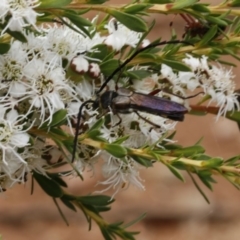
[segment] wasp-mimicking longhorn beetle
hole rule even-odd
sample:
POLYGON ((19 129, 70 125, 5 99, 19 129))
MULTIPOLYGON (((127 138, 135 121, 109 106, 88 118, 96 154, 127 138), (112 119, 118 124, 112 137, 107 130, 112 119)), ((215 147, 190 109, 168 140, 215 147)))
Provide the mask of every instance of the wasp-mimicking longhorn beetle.
MULTIPOLYGON (((158 43, 154 43, 136 51, 116 69, 112 73, 104 82, 96 93, 96 99, 94 100, 91 99, 86 101, 80 106, 77 121, 75 137, 73 143, 72 162, 74 161, 76 152, 77 144, 78 137, 80 129, 80 121, 82 117, 83 108, 89 104, 92 104, 93 109, 101 108, 105 110, 111 109, 114 115, 120 113, 126 114, 134 112, 141 118, 155 126, 159 126, 151 122, 141 116, 138 111, 152 114, 160 116, 176 121, 184 121, 184 114, 189 111, 182 105, 178 103, 164 98, 132 91, 126 88, 120 88, 115 91, 109 90, 105 91, 102 95, 101 93, 107 85, 109 81, 135 57, 140 53, 148 49, 158 46, 166 44, 176 44, 181 43, 185 44, 190 45, 190 43, 185 41, 177 40, 171 41, 165 41, 158 43)), ((120 120, 118 124, 122 121, 120 120)))

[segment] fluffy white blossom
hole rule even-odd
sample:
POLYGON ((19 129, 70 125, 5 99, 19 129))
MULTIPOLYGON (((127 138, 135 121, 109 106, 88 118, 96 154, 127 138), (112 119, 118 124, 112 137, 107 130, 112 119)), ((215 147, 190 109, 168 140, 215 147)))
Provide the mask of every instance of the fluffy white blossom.
POLYGON ((22 31, 24 27, 31 25, 35 27, 37 29, 36 23, 36 19, 39 14, 33 10, 35 8, 41 4, 38 0, 22 0, 18 1, 12 0, 1 0, 0 7, 0 16, 1 20, 5 25, 4 29, 2 31, 2 35, 8 28, 12 31, 22 31), (9 16, 11 17, 7 20, 8 15, 9 16))
POLYGON ((106 38, 104 42, 108 45, 112 47, 114 50, 119 51, 123 46, 127 45, 132 47, 136 47, 142 35, 141 33, 135 32, 129 29, 125 26, 119 23, 114 19, 111 19, 107 25, 106 24, 105 28, 108 29, 109 34, 106 38))
POLYGON ((106 159, 104 164, 102 167, 103 176, 107 179, 98 183, 107 186, 104 190, 100 191, 96 191, 96 193, 101 193, 106 191, 112 188, 114 189, 114 194, 112 195, 112 199, 121 189, 126 189, 131 185, 135 186, 142 190, 146 190, 142 183, 144 181, 140 178, 139 173, 140 165, 133 160, 131 159, 124 159, 126 160, 117 159, 107 154, 104 154, 104 159, 106 159))

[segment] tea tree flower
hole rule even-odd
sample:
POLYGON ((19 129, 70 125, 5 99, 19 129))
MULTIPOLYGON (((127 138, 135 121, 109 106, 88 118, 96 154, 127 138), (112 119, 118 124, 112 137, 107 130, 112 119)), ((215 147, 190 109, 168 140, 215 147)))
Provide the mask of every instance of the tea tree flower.
POLYGON ((126 27, 123 25, 119 23, 114 19, 111 19, 108 24, 108 25, 105 26, 109 33, 109 36, 107 36, 104 42, 106 45, 111 46, 114 50, 119 51, 123 46, 127 45, 135 48, 140 39, 142 35, 141 33, 135 32, 130 30, 126 27))
POLYGON ((19 162, 25 163, 25 161, 18 152, 17 153, 18 148, 22 148, 28 145, 29 145, 29 136, 27 133, 27 129, 23 130, 25 124, 24 123, 20 124, 20 123, 23 119, 19 116, 16 110, 12 110, 7 113, 1 116, 0 119, 1 124, 0 129, 0 148, 2 155, 2 160, 5 165, 8 165, 8 159, 6 158, 6 154, 11 153, 17 158, 19 162), (5 116, 6 114, 6 118, 5 120, 5 116))
MULTIPOLYGON (((120 160, 110 156, 109 155, 108 160, 106 160, 102 168, 102 171, 105 178, 108 178, 105 180, 98 183, 102 185, 108 185, 105 189, 101 191, 96 192, 101 193, 113 188, 115 191, 111 198, 113 198, 120 190, 128 188, 130 184, 135 186, 142 190, 144 190, 145 189, 142 183, 142 180, 139 175, 139 167, 140 167, 134 160, 130 159, 120 160)), ((106 159, 107 156, 103 157, 106 159)))
POLYGON ((35 8, 41 4, 38 0, 22 0, 18 1, 12 0, 3 0, 0 5, 0 9, 1 9, 0 15, 2 22, 6 25, 2 31, 2 35, 8 28, 12 31, 22 31, 24 27, 31 25, 35 27, 37 29, 36 23, 36 19, 39 14, 33 10, 35 8), (7 19, 10 15, 10 19, 8 21, 7 19))

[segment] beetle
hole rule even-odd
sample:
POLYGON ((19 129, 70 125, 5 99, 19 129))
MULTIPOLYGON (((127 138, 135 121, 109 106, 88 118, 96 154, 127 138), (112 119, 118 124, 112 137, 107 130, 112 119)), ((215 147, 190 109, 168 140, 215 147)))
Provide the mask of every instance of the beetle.
POLYGON ((172 120, 179 121, 184 121, 184 115, 188 110, 182 105, 176 102, 160 97, 154 96, 132 91, 126 88, 120 88, 116 91, 107 91, 102 94, 94 103, 92 108, 97 108, 100 104, 103 109, 107 109, 111 108, 112 112, 115 114, 120 113, 125 114, 139 111, 161 116, 172 120))
MULTIPOLYGON (((179 121, 184 121, 184 114, 189 111, 182 105, 164 98, 159 97, 136 92, 130 90, 126 88, 120 88, 115 91, 108 90, 101 94, 103 90, 107 85, 110 80, 120 71, 136 56, 140 53, 148 49, 153 48, 160 45, 169 44, 174 44, 181 43, 191 45, 189 42, 178 40, 173 40, 171 41, 166 41, 155 43, 150 44, 144 48, 139 49, 136 51, 128 58, 116 69, 112 73, 104 82, 96 93, 95 101, 91 99, 86 101, 80 106, 78 115, 77 119, 76 130, 73 145, 72 158, 72 162, 74 161, 75 157, 79 131, 80 131, 80 121, 82 117, 82 113, 85 106, 91 103, 93 109, 101 108, 105 110, 111 108, 113 113, 116 114, 121 113, 126 114, 134 112, 141 118, 153 125, 158 126, 144 118, 138 113, 138 111, 152 114, 168 118, 172 120, 179 121)), ((121 118, 118 123, 119 125, 121 122, 121 118)))

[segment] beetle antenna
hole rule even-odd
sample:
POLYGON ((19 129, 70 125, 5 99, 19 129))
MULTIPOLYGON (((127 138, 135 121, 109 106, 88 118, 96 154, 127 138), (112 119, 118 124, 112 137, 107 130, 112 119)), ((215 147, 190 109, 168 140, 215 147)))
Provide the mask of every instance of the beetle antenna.
POLYGON ((107 78, 100 88, 96 93, 97 94, 98 94, 105 88, 108 83, 114 76, 117 73, 122 69, 134 58, 139 54, 144 51, 148 49, 154 48, 154 47, 167 44, 174 44, 183 43, 188 45, 192 45, 192 44, 186 41, 178 40, 174 40, 170 41, 165 41, 158 43, 154 43, 150 44, 147 46, 143 48, 139 49, 136 51, 128 58, 117 68, 113 71, 111 75, 107 77, 107 78))
POLYGON ((72 159, 71 161, 73 164, 75 157, 77 145, 77 142, 80 129, 80 120, 81 122, 83 108, 89 103, 95 103, 95 101, 93 100, 88 100, 86 101, 82 104, 81 105, 79 108, 79 110, 77 118, 77 124, 76 126, 74 139, 73 144, 72 159))

